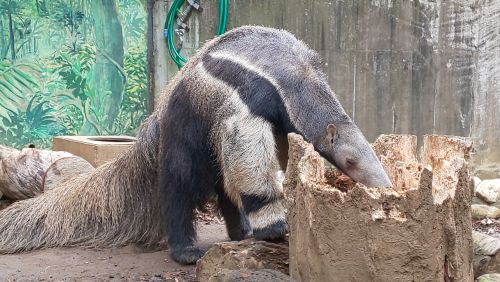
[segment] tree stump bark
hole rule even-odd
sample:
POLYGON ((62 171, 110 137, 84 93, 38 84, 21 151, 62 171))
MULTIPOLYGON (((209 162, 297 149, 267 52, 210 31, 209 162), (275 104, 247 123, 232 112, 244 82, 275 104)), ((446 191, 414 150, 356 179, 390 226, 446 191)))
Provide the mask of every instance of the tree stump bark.
POLYGON ((471 195, 471 180, 467 161, 472 144, 468 139, 437 136, 425 136, 421 164, 416 161, 416 136, 384 135, 375 142, 374 147, 395 188, 370 188, 344 180, 339 172, 324 172, 323 161, 317 152, 298 135, 289 134, 289 161, 284 185, 289 211, 290 237, 290 276, 297 281, 473 281, 471 219, 470 211, 471 195))
POLYGON ((32 149, 27 148, 20 151, 15 150, 0 159, 0 192, 8 198, 12 200, 20 200, 34 197, 81 173, 90 171, 94 169, 88 162, 81 158, 66 152, 57 152, 44 150, 32 149))

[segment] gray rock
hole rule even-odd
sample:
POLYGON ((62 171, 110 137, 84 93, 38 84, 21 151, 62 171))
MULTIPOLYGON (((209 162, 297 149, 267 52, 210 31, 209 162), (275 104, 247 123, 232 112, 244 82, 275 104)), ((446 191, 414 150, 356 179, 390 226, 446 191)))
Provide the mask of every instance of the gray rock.
POLYGON ((473 265, 474 277, 477 278, 477 277, 487 273, 488 271, 489 266, 491 263, 492 257, 487 255, 474 255, 473 260, 473 265))
MULTIPOLYGON (((474 249, 473 248, 474 257, 473 262, 474 272, 474 276, 477 277, 487 273, 496 273, 500 272, 500 239, 475 231, 473 231, 472 234, 474 249)), ((483 280, 486 281, 498 281, 496 280, 483 280)))
MULTIPOLYGON (((247 239, 239 242, 226 242, 214 244, 198 262, 196 271, 198 281, 265 281, 258 279, 263 279, 271 274, 265 271, 263 273, 254 271, 265 269, 270 269, 279 271, 288 275, 288 270, 289 266, 288 261, 289 253, 288 242, 274 243, 262 241, 257 241, 254 239, 247 239), (244 276, 252 280, 242 280, 244 276), (245 273, 240 270, 247 269, 245 273), (234 269, 236 272, 229 271, 234 269)), ((283 281, 276 278, 267 281, 283 281)))
POLYGON ((471 210, 472 218, 475 219, 492 218, 496 218, 500 217, 500 209, 494 206, 483 205, 479 204, 474 204, 471 206, 471 210))
POLYGON ((477 282, 500 282, 500 274, 496 273, 491 273, 480 276, 477 280, 477 282))
POLYGON ((488 179, 490 180, 485 180, 481 181, 476 190, 476 195, 483 200, 490 204, 492 204, 496 203, 498 198, 500 194, 500 179, 488 179))
POLYGON ((480 165, 475 167, 474 175, 475 175, 482 179, 490 179, 499 178, 500 176, 500 164, 490 164, 486 165, 480 165))
POLYGON ((475 195, 472 199, 472 204, 483 205, 488 205, 488 203, 480 198, 476 196, 475 195))
POLYGON ((474 187, 474 191, 475 193, 479 185, 482 181, 479 177, 475 176, 473 178, 474 187))
POLYGON ((217 273, 209 278, 208 282, 267 282, 271 281, 280 282, 287 282, 292 281, 290 276, 278 271, 270 269, 222 269, 217 273))

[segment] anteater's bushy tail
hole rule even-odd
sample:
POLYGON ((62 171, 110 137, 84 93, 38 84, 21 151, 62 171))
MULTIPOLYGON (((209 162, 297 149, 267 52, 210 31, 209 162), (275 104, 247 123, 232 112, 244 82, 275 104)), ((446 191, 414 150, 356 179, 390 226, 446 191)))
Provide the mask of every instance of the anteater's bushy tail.
POLYGON ((90 173, 84 174, 64 183, 59 187, 34 198, 17 202, 0 212, 0 253, 11 253, 35 249, 62 246, 108 247, 125 245, 131 243, 154 244, 163 238, 162 215, 159 204, 159 194, 157 186, 157 160, 159 131, 158 120, 154 114, 144 122, 139 132, 137 142, 122 156, 90 173))

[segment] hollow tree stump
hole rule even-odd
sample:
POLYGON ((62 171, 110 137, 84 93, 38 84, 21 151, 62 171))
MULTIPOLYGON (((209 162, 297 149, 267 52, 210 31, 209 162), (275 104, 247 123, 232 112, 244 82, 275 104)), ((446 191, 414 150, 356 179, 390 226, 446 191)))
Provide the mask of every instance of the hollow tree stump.
POLYGON ((341 179, 338 172, 328 172, 325 178, 322 157, 298 135, 289 134, 289 161, 284 185, 289 211, 290 237, 290 274, 296 281, 473 281, 472 262, 473 256, 472 247, 470 205, 471 201, 471 183, 467 160, 472 143, 466 139, 437 136, 424 137, 423 163, 417 163, 416 137, 400 135, 383 135, 375 142, 374 147, 395 188, 368 188, 360 184, 352 184, 341 179))
MULTIPOLYGON (((90 171, 94 169, 92 165, 83 159, 66 152, 52 151, 26 148, 21 151, 13 150, 8 154, 3 154, 0 160, 0 191, 8 198, 12 200, 20 200, 30 198, 38 195, 57 186, 59 184, 81 173, 90 171)), ((2 150, 3 153, 8 150, 2 150)))

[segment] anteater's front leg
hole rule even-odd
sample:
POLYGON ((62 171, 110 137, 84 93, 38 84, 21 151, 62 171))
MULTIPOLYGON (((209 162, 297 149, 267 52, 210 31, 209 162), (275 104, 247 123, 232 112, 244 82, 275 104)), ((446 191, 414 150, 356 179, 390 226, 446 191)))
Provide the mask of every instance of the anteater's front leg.
POLYGON ((218 206, 221 213, 223 215, 229 237, 231 240, 236 241, 242 240, 251 234, 251 228, 246 215, 240 208, 231 201, 224 190, 223 184, 221 180, 221 183, 218 183, 216 190, 218 197, 218 206))

